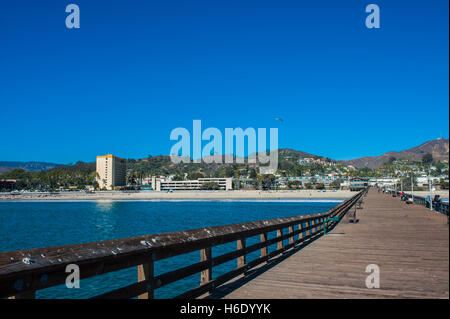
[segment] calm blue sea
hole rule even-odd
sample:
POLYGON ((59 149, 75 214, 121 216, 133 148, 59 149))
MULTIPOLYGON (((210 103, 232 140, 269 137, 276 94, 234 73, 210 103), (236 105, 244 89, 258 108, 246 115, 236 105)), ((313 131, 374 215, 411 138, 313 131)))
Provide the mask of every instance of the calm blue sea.
MULTIPOLYGON (((52 201, 0 202, 0 252, 24 249, 63 245, 105 240, 213 226, 313 213, 323 212, 338 204, 341 200, 325 200, 321 201, 305 200, 261 200, 205 201, 77 201, 64 202, 52 201)), ((137 268, 133 268, 82 280, 80 289, 68 289, 64 285, 37 291, 37 298, 86 298, 130 284, 137 280, 137 268)), ((154 267, 156 275, 199 261, 199 251, 157 262, 154 267)), ((159 289, 155 293, 155 298, 170 298, 199 284, 200 275, 196 274, 183 280, 159 289)), ((213 278, 235 268, 236 260, 213 268, 213 278)), ((237 248, 236 242, 213 248, 213 257, 237 248)), ((249 256, 249 260, 257 258, 260 253, 256 252, 249 256)), ((255 242, 260 238, 251 238, 247 244, 255 242)), ((275 235, 269 233, 269 238, 275 235)))

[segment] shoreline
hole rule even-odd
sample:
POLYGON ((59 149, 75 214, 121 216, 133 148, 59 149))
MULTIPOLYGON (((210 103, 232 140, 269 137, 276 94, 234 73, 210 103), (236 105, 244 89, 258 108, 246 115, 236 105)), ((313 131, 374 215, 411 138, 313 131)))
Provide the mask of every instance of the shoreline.
POLYGON ((175 191, 171 193, 150 191, 131 192, 111 191, 99 191, 94 193, 76 192, 62 192, 57 194, 45 193, 23 193, 16 195, 12 195, 9 193, 0 193, 0 201, 61 201, 75 201, 124 200, 128 201, 149 200, 240 200, 289 199, 293 200, 298 199, 309 200, 307 199, 338 200, 343 200, 351 197, 357 192, 345 191, 334 191, 302 190, 284 191, 286 190, 274 191, 236 190, 230 191, 175 191))
MULTIPOLYGON (((268 191, 250 190, 235 190, 225 191, 221 190, 219 191, 175 191, 171 193, 164 192, 148 191, 129 192, 123 191, 98 191, 94 193, 77 192, 45 193, 22 193, 15 195, 8 193, 0 193, 0 202, 39 201, 139 201, 184 200, 182 201, 203 200, 296 200, 344 200, 353 196, 357 192, 346 190, 329 191, 311 190, 280 190, 276 191, 272 190, 268 191)), ((432 195, 440 195, 442 199, 449 199, 449 191, 435 191, 432 195)), ((430 194, 424 191, 414 192, 416 196, 426 197, 430 194)))
POLYGON ((338 203, 342 202, 347 198, 302 198, 293 199, 289 198, 257 198, 253 199, 249 198, 245 199, 218 199, 211 198, 207 199, 82 199, 62 199, 58 200, 52 199, 38 199, 6 200, 0 200, 0 204, 3 203, 41 203, 45 202, 50 203, 78 203, 87 202, 100 203, 123 202, 123 203, 130 202, 171 202, 175 203, 186 202, 186 203, 191 202, 240 202, 244 203, 247 202, 273 203, 277 202, 282 203, 296 203, 300 202, 307 203, 307 202, 314 203, 338 203))

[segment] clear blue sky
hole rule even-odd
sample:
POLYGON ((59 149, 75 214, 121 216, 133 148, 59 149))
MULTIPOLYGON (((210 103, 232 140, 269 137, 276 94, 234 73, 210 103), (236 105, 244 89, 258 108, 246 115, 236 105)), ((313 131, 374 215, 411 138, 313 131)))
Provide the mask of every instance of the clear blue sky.
POLYGON ((0 160, 65 162, 95 161, 95 155, 109 153, 128 158, 140 158, 149 155, 168 154, 174 142, 169 140, 171 129, 181 126, 192 130, 192 120, 201 119, 204 127, 217 127, 223 131, 227 127, 279 127, 279 147, 301 150, 337 159, 346 159, 408 148, 449 133, 449 41, 448 1, 371 0, 363 1, 282 0, 262 1, 231 0, 181 1, 97 1, 93 0, 43 1, 3 1, 0 8, 0 101, 1 119, 0 160), (65 28, 65 6, 71 3, 79 4, 81 12, 81 29, 65 28), (377 3, 381 10, 381 29, 365 28, 365 6, 371 3, 377 3))

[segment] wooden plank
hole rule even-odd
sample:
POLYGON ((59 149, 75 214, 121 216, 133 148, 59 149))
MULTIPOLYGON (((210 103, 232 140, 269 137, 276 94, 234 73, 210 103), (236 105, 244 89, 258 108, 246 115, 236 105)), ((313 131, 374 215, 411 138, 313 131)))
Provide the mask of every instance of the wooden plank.
POLYGON ((290 237, 289 238, 289 242, 290 244, 294 243, 294 238, 293 234, 294 232, 294 228, 293 226, 289 226, 288 229, 288 233, 292 236, 290 237))
POLYGON ((249 268, 253 268, 262 263, 265 262, 271 258, 276 256, 293 247, 295 244, 289 244, 282 248, 283 249, 278 249, 270 253, 265 257, 261 257, 250 262, 242 267, 237 268, 218 277, 205 284, 190 290, 179 295, 174 298, 178 299, 190 299, 195 298, 226 282, 231 279, 240 275, 248 271, 249 268))
POLYGON ((212 262, 212 256, 211 247, 207 247, 209 248, 202 249, 201 252, 201 262, 207 261, 206 262, 210 265, 205 271, 204 269, 201 273, 201 278, 200 285, 204 284, 208 282, 212 279, 212 265, 211 260, 212 262))
MULTIPOLYGON (((290 235, 286 234, 281 237, 275 237, 271 239, 264 242, 260 242, 244 248, 240 250, 236 250, 219 256, 213 258, 213 265, 217 266, 221 264, 249 253, 255 251, 259 249, 263 249, 273 244, 275 244, 282 240, 288 239, 290 235)), ((299 230, 294 231, 294 235, 298 234, 299 230)), ((307 238, 302 239, 308 239, 307 238)))
POLYGON ((147 292, 138 296, 138 299, 153 299, 154 297, 153 279, 154 275, 154 263, 151 259, 145 264, 139 265, 138 268, 138 282, 147 281, 148 283, 148 287, 147 292))
MULTIPOLYGON (((267 233, 262 233, 260 236, 260 242, 264 244, 266 243, 267 239, 267 233)), ((263 246, 265 247, 261 248, 261 257, 263 257, 267 256, 268 252, 268 248, 267 246, 263 246)))
POLYGON ((300 234, 299 232, 298 240, 301 240, 304 236, 305 234, 304 229, 304 225, 303 223, 299 223, 298 226, 299 230, 301 230, 300 234))
POLYGON ((142 281, 128 285, 100 295, 94 297, 92 298, 99 299, 118 299, 131 298, 137 296, 142 293, 147 291, 148 285, 153 282, 154 289, 159 288, 189 276, 200 272, 212 266, 210 262, 200 262, 182 268, 167 272, 157 276, 151 281, 142 281))
MULTIPOLYGON (((281 228, 282 229, 278 229, 277 232, 277 237, 280 238, 283 236, 283 229, 281 228)), ((277 248, 278 250, 283 248, 283 242, 281 239, 277 244, 277 248)))
MULTIPOLYGON (((246 256, 245 254, 237 258, 237 267, 240 268, 245 266, 246 264, 246 256)), ((243 238, 237 241, 237 251, 242 250, 246 248, 246 240, 247 239, 243 238)))

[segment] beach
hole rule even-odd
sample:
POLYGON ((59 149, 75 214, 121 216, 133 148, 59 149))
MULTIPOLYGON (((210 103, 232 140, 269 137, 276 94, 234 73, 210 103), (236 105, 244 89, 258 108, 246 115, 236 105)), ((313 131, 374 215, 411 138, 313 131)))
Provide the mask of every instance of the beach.
MULTIPOLYGON (((53 200, 79 201, 88 200, 180 200, 228 200, 251 199, 346 199, 351 197, 357 192, 346 190, 338 190, 334 191, 330 190, 325 191, 319 190, 272 190, 268 191, 254 190, 236 190, 226 191, 221 190, 217 191, 180 191, 168 192, 146 191, 98 191, 91 193, 87 193, 83 191, 70 191, 54 193, 42 192, 25 192, 14 195, 10 193, 0 193, 0 201, 53 200)), ((442 199, 449 199, 449 190, 442 191, 434 191, 433 195, 440 195, 442 199)), ((427 197, 430 192, 422 191, 414 192, 415 196, 427 197)))
POLYGON ((26 193, 26 192, 14 195, 10 193, 0 193, 0 200, 6 201, 37 200, 134 200, 170 200, 174 199, 195 200, 199 199, 206 200, 258 199, 344 199, 352 197, 356 192, 345 190, 330 191, 308 190, 281 190, 277 191, 273 190, 269 191, 251 190, 238 190, 222 191, 180 191, 168 192, 146 191, 130 192, 124 191, 97 191, 93 193, 87 193, 83 191, 61 192, 57 193, 33 192, 26 193))

